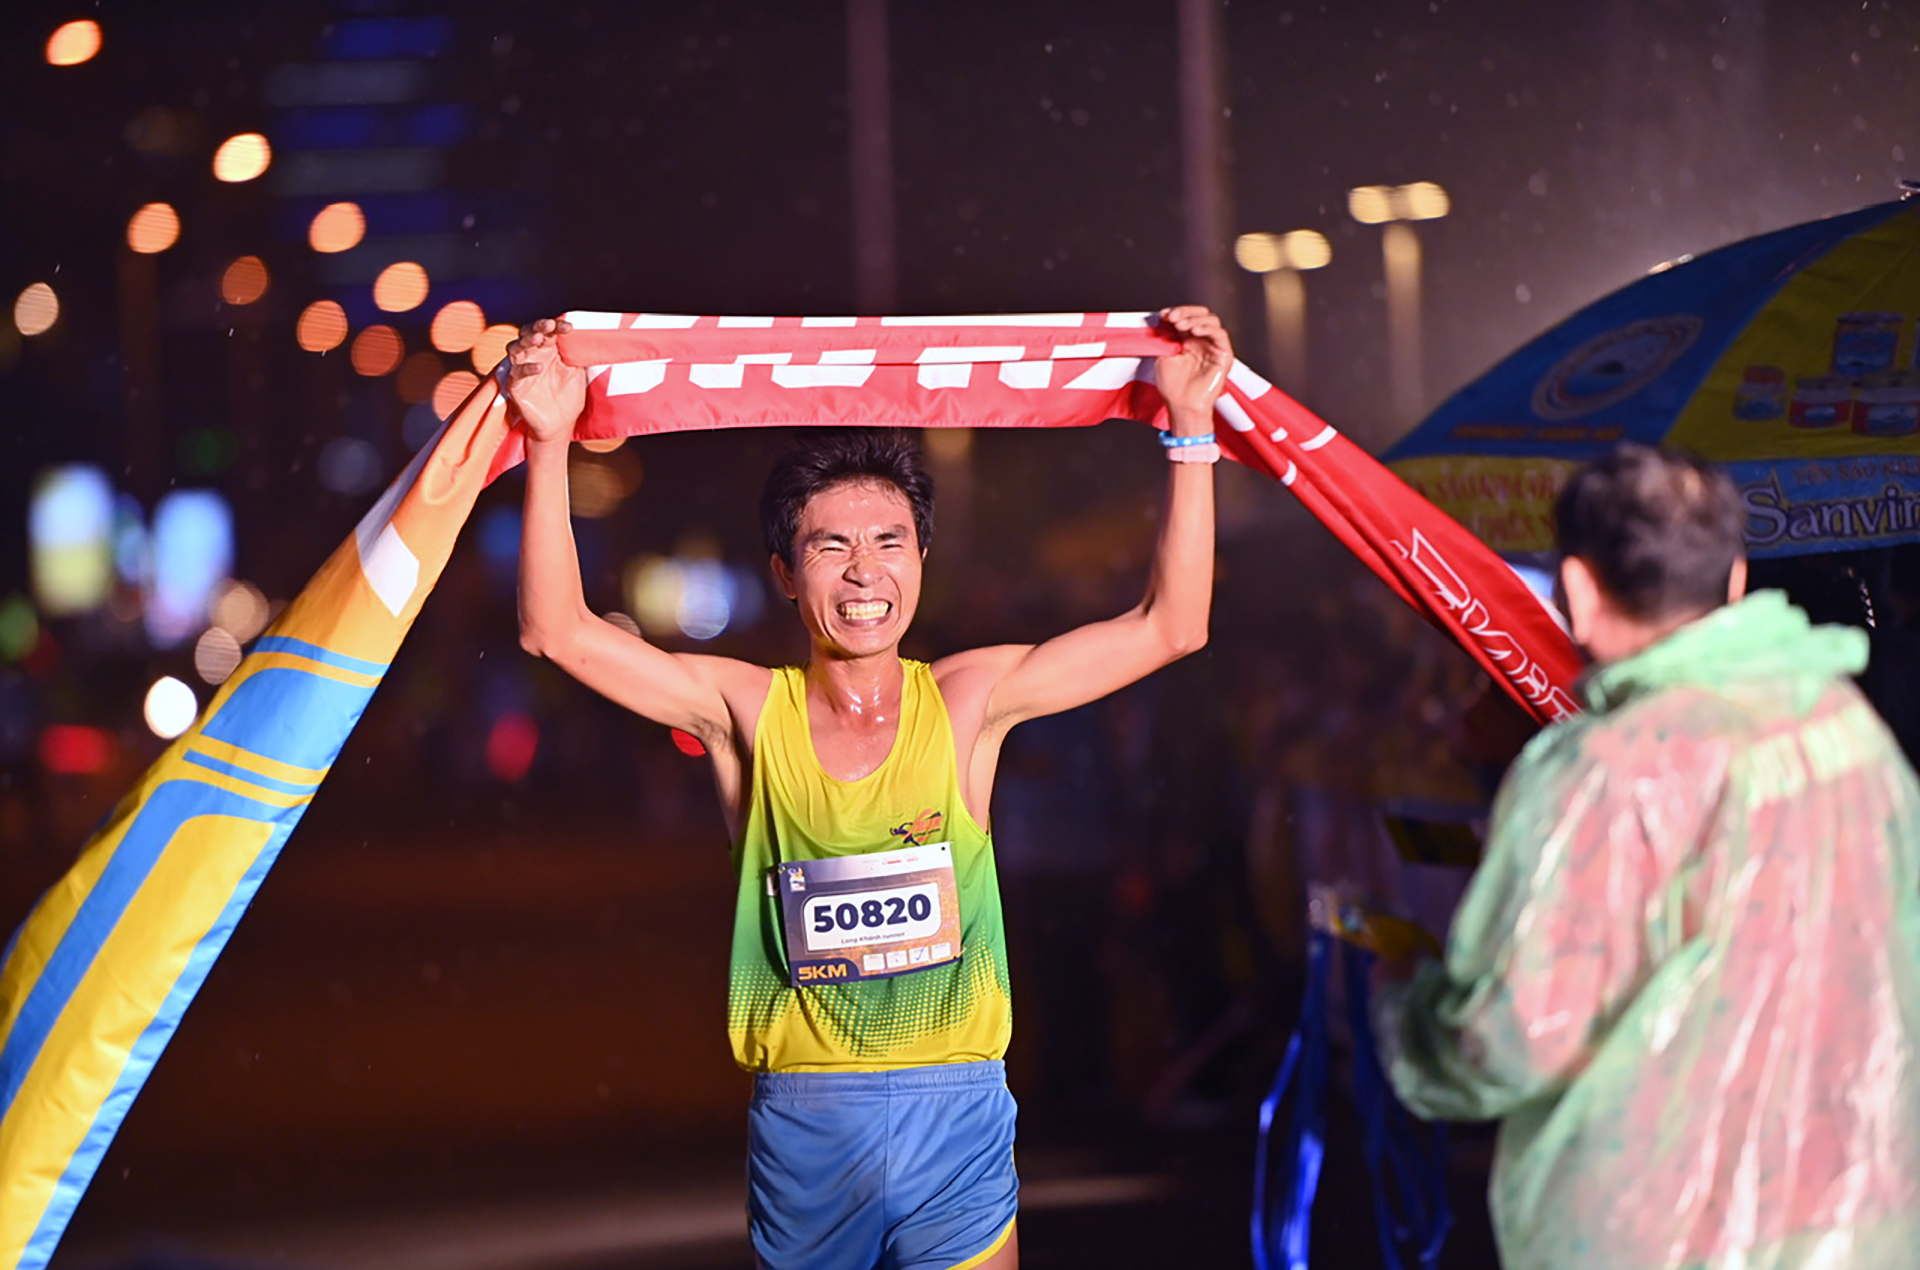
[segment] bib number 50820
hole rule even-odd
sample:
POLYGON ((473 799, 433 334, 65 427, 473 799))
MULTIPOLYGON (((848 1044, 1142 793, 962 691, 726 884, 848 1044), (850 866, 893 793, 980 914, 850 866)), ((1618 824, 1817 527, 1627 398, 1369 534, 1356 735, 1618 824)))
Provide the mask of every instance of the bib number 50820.
POLYGON ((963 953, 957 882, 950 843, 933 843, 810 860, 783 861, 774 869, 791 979, 795 988, 914 973, 955 962, 963 953))
POLYGON ((914 939, 931 936, 940 926, 937 887, 930 882, 907 887, 812 897, 805 903, 808 948, 822 950, 871 943, 879 940, 914 939))

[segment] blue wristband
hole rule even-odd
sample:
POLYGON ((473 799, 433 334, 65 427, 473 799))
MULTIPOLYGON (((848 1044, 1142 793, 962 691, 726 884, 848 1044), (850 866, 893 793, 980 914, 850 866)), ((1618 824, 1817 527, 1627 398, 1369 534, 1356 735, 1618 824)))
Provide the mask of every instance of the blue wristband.
POLYGON ((1215 433, 1211 433, 1180 436, 1167 431, 1159 434, 1160 443, 1167 448, 1177 448, 1210 444, 1216 441, 1215 433))

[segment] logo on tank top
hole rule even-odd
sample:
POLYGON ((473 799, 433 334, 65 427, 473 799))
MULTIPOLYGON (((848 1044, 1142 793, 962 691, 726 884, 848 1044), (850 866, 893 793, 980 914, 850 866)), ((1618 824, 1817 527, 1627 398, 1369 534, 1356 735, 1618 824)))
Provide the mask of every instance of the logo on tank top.
POLYGON ((890 829, 890 834, 903 839, 906 844, 915 846, 926 845, 927 839, 940 833, 943 825, 943 813, 938 810, 928 809, 923 811, 913 820, 890 829))

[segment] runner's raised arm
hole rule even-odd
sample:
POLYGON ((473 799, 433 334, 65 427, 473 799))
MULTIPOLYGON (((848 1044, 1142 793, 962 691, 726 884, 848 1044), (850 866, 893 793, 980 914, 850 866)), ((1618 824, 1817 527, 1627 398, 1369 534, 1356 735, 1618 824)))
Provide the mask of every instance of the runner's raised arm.
POLYGON ((560 360, 555 338, 570 328, 562 318, 531 323, 509 347, 511 397, 527 433, 527 476, 518 589, 521 645, 529 652, 548 659, 587 686, 639 715, 698 737, 712 757, 730 818, 737 811, 742 729, 739 716, 753 713, 769 679, 766 669, 733 659, 667 652, 594 614, 586 603, 570 519, 567 468, 572 433, 585 402, 585 372, 560 360))
POLYGON ((1171 417, 1165 447, 1169 460, 1168 493, 1145 593, 1136 607, 1114 618, 1085 625, 1036 645, 985 648, 943 659, 936 669, 961 712, 969 699, 978 704, 984 767, 969 778, 969 801, 983 806, 990 789, 992 758, 1005 731, 1021 721, 1070 709, 1107 695, 1206 645, 1214 564, 1213 440, 1213 407, 1233 362, 1231 343, 1219 318, 1204 307, 1184 306, 1162 311, 1162 324, 1185 339, 1181 352, 1158 359, 1156 374, 1171 417))

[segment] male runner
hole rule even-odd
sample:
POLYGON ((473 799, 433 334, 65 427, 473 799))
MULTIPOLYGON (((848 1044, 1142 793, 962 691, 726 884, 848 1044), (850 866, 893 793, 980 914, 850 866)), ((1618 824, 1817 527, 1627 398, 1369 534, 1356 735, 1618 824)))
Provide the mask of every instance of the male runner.
POLYGON ((1014 1110, 1001 1063, 1011 1031, 1004 939, 987 819, 995 769, 1006 734, 1019 722, 1081 706, 1133 682, 1206 643, 1213 566, 1212 409, 1233 359, 1228 336, 1214 313, 1192 306, 1163 310, 1159 320, 1185 344, 1155 366, 1168 411, 1169 496, 1144 597, 1131 611, 1037 644, 977 648, 924 664, 898 655, 918 602, 933 496, 915 444, 896 431, 823 431, 775 466, 761 504, 772 575, 811 636, 806 665, 774 669, 725 657, 668 653, 595 616, 584 600, 568 509, 567 447, 585 400, 585 374, 556 356, 563 320, 540 320, 509 345, 511 394, 529 438, 519 591, 522 645, 638 715, 692 734, 705 745, 732 837, 738 889, 728 1023, 737 1062, 757 1074, 750 1118, 749 1231, 762 1264, 775 1270, 934 1270, 1017 1266, 1014 1110))

